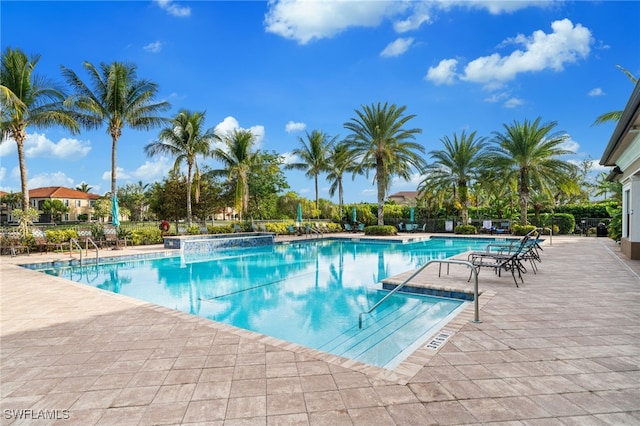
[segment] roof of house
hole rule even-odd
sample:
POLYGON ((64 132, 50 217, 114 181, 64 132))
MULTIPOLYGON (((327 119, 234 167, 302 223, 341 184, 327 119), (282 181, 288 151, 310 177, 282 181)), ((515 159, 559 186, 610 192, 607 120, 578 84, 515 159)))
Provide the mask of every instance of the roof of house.
POLYGON ((402 191, 394 193, 388 196, 388 198, 413 198, 413 199, 417 198, 418 192, 416 191, 402 191))
POLYGON ((622 115, 600 160, 600 164, 606 166, 616 166, 616 162, 622 153, 626 150, 633 140, 637 131, 640 130, 640 81, 638 81, 623 111, 622 115))
POLYGON ((100 198, 100 195, 96 194, 88 193, 74 189, 58 186, 53 187, 48 187, 36 188, 29 190, 29 198, 46 198, 69 199, 87 199, 94 200, 100 198))

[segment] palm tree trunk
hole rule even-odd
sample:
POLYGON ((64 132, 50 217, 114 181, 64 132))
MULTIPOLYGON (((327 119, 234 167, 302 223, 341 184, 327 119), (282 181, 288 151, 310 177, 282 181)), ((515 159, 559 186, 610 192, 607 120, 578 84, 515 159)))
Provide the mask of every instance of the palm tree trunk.
POLYGON ((465 183, 459 183, 459 197, 461 205, 461 220, 463 225, 468 225, 469 221, 468 208, 468 189, 465 183))
POLYGON ((111 196, 113 197, 117 195, 116 190, 116 170, 117 166, 116 159, 117 145, 118 139, 115 135, 112 135, 112 148, 111 159, 112 163, 111 178, 111 196))
POLYGON ((377 215, 378 219, 378 225, 383 227, 384 223, 384 201, 387 185, 387 177, 384 172, 384 168, 382 162, 378 162, 376 167, 377 185, 377 191, 378 211, 377 215))
POLYGON ((528 173, 526 167, 520 168, 519 195, 519 199, 521 219, 521 225, 528 225, 528 220, 527 215, 529 195, 528 180, 528 173))
POLYGON ((191 227, 192 223, 192 218, 191 195, 191 187, 192 163, 188 163, 187 178, 187 221, 188 227, 191 227))
POLYGON ((319 204, 318 185, 318 175, 317 173, 314 177, 315 189, 315 208, 317 212, 319 209, 319 204))
POLYGON ((342 223, 343 213, 343 190, 342 181, 341 177, 338 181, 338 185, 339 203, 339 215, 341 223, 342 223))
POLYGON ((25 159, 24 142, 26 138, 26 134, 23 128, 14 135, 16 141, 17 147, 18 156, 20 173, 21 179, 22 203, 22 210, 24 211, 31 206, 29 206, 29 201, 28 183, 26 163, 25 159))

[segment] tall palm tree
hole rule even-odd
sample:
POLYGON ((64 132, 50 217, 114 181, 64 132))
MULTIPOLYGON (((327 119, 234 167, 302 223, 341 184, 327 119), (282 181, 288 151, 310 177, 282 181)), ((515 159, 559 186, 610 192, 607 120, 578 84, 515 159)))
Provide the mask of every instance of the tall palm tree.
POLYGON ((214 170, 212 172, 218 175, 223 173, 227 174, 230 181, 235 179, 235 200, 236 208, 239 213, 240 220, 242 220, 244 212, 248 210, 249 189, 248 178, 249 172, 254 163, 255 153, 251 151, 255 141, 255 137, 250 130, 241 129, 233 131, 219 137, 225 145, 225 148, 215 148, 211 153, 212 157, 223 163, 224 169, 214 170))
POLYGON ((304 170, 307 177, 313 177, 315 186, 315 209, 319 210, 319 200, 318 177, 321 173, 327 171, 329 150, 335 141, 336 137, 330 138, 327 134, 317 130, 313 130, 310 134, 306 131, 306 141, 301 137, 297 137, 301 147, 292 150, 291 153, 296 155, 300 158, 300 162, 287 164, 284 169, 304 170))
POLYGON ((486 162, 486 154, 484 150, 486 138, 482 137, 476 138, 476 131, 468 135, 463 131, 459 139, 457 134, 453 133, 453 141, 447 135, 441 139, 445 149, 429 151, 429 155, 436 160, 426 168, 425 181, 430 181, 436 187, 450 187, 453 183, 457 188, 457 198, 460 203, 462 224, 467 225, 469 221, 468 209, 469 205, 468 185, 477 175, 486 162))
POLYGON ((89 75, 93 87, 89 86, 82 81, 75 72, 63 66, 61 72, 75 92, 66 102, 69 106, 84 114, 84 125, 89 128, 97 128, 104 124, 107 124, 107 132, 111 137, 112 141, 111 160, 111 194, 116 194, 117 144, 122 134, 122 130, 126 125, 136 130, 150 130, 166 123, 167 119, 156 115, 171 108, 167 101, 155 102, 155 98, 158 94, 158 85, 150 80, 138 79, 135 65, 116 62, 110 64, 102 63, 97 67, 87 61, 82 64, 89 75))
POLYGON ((329 196, 334 196, 337 189, 338 192, 339 216, 342 221, 343 214, 344 198, 343 177, 344 173, 348 173, 353 171, 353 166, 348 144, 344 141, 335 144, 330 150, 327 160, 327 179, 330 183, 329 192, 329 196))
POLYGON ((75 134, 80 131, 80 126, 72 113, 63 106, 65 95, 54 83, 34 72, 40 58, 40 55, 33 55, 29 58, 21 49, 6 48, 2 55, 0 69, 0 102, 1 106, 0 143, 12 138, 16 143, 21 181, 22 209, 29 209, 29 196, 27 171, 24 144, 27 136, 26 129, 30 126, 37 128, 47 128, 53 126, 61 126, 75 134))
POLYGON ((520 220, 523 225, 528 224, 527 212, 531 188, 534 187, 541 191, 551 192, 552 187, 560 187, 570 174, 575 166, 556 157, 574 153, 569 150, 565 150, 560 146, 568 137, 567 133, 559 132, 551 133, 558 123, 554 122, 540 124, 541 119, 539 116, 534 122, 526 120, 522 123, 515 121, 510 125, 504 124, 504 133, 494 132, 493 142, 496 144, 487 149, 495 166, 506 170, 508 179, 516 179, 520 206, 520 220))
POLYGON ((148 156, 154 156, 158 154, 166 154, 175 157, 173 169, 177 172, 184 162, 187 166, 187 220, 188 226, 192 226, 192 207, 191 202, 192 180, 195 171, 195 179, 198 180, 199 172, 197 161, 197 155, 206 156, 210 154, 213 142, 217 139, 213 129, 204 130, 205 112, 192 112, 183 108, 172 121, 170 125, 161 130, 158 140, 146 145, 144 149, 148 156))
MULTIPOLYGON (((597 117, 592 125, 598 125, 609 122, 618 122, 622 116, 623 110, 616 110, 618 111, 613 111, 605 113, 597 117)), ((634 85, 637 83, 637 79, 631 72, 624 68, 619 65, 615 66, 622 71, 631 81, 634 85)))
POLYGON ((355 160, 355 173, 364 173, 368 178, 369 170, 375 170, 373 181, 377 183, 378 225, 384 225, 384 201, 392 179, 395 174, 405 180, 409 180, 412 167, 421 172, 425 164, 420 154, 424 154, 425 150, 423 146, 413 141, 416 134, 420 134, 422 130, 417 128, 405 129, 404 127, 415 115, 403 115, 406 110, 405 106, 398 107, 394 104, 388 105, 379 103, 368 106, 363 105, 361 110, 355 110, 357 116, 345 123, 344 127, 353 133, 347 138, 350 145, 350 152, 355 160))

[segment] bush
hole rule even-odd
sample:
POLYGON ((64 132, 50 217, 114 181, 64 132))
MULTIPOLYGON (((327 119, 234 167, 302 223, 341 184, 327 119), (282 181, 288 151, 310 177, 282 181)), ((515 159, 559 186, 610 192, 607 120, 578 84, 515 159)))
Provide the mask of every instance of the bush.
POLYGON ((59 243, 68 242, 72 238, 78 238, 78 232, 74 229, 67 229, 65 230, 47 230, 45 231, 48 242, 53 243, 59 243))
POLYGON ((460 234, 465 235, 476 234, 477 230, 475 226, 471 225, 459 225, 454 228, 454 234, 460 234))
POLYGON ((197 225, 193 225, 187 228, 187 234, 190 235, 200 235, 200 227, 197 225))
POLYGON ((210 234, 216 234, 233 233, 233 230, 232 225, 207 225, 207 229, 210 234))
POLYGON ((574 232, 576 224, 575 219, 573 215, 568 213, 555 213, 552 219, 553 223, 559 227, 559 234, 571 234, 574 232))
POLYGON ((522 225, 514 224, 512 227, 511 231, 512 235, 523 236, 536 229, 536 225, 522 225))
POLYGON ((397 227, 390 225, 385 225, 381 226, 377 225, 369 226, 364 228, 365 235, 377 235, 382 236, 397 235, 397 227))
POLYGON ((160 229, 154 228, 143 228, 141 229, 135 229, 130 232, 128 239, 131 243, 133 245, 159 244, 163 242, 163 240, 160 229))

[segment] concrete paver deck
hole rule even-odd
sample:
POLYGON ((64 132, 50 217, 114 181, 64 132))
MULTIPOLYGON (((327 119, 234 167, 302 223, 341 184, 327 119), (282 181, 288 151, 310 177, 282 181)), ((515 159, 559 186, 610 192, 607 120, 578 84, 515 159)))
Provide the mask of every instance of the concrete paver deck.
MULTIPOLYGON (((543 243, 542 263, 537 274, 527 273, 518 289, 509 274, 497 277, 490 271, 480 271, 481 323, 474 323, 471 306, 443 328, 452 335, 437 349, 420 348, 393 371, 367 366, 268 337, 26 269, 15 265, 70 257, 63 254, 36 254, 0 258, 0 424, 150 425, 155 424, 262 425, 409 425, 446 424, 640 425, 640 262, 623 259, 616 244, 607 239, 553 236, 553 244, 543 243)), ((437 276, 437 267, 420 275, 417 280, 459 288, 469 288, 468 270, 451 267, 449 275, 437 276)), ((130 247, 116 254, 139 253, 161 249, 157 247, 130 247)), ((101 257, 117 253, 101 251, 101 257)))

